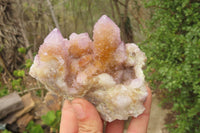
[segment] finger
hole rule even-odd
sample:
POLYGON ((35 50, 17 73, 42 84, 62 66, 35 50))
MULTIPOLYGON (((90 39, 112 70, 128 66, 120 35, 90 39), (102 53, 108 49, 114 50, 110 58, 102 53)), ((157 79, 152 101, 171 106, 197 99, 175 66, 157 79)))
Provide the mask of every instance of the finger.
POLYGON ((142 113, 144 114, 142 114, 136 118, 133 118, 131 121, 130 125, 129 125, 127 133, 131 133, 135 132, 140 133, 146 133, 147 131, 148 123, 150 115, 150 111, 151 107, 152 96, 151 91, 149 87, 147 87, 148 95, 146 101, 144 103, 145 111, 142 113))
POLYGON ((62 113, 60 127, 60 133, 78 133, 78 123, 75 112, 74 111, 73 107, 69 101, 65 100, 64 105, 63 103, 62 113))
POLYGON ((102 133, 103 128, 102 121, 95 107, 90 103, 86 100, 82 99, 76 99, 72 101, 72 105, 76 113, 76 114, 78 121, 79 129, 79 133, 102 133))
POLYGON ((112 122, 107 124, 106 129, 106 133, 123 133, 124 125, 124 121, 122 120, 116 120, 112 122))

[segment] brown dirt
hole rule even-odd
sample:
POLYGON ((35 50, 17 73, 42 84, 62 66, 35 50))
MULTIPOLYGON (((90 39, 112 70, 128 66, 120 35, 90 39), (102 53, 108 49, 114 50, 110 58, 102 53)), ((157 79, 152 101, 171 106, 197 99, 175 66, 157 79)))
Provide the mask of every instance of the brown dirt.
POLYGON ((168 118, 168 114, 170 111, 171 110, 161 108, 159 105, 160 103, 160 101, 155 93, 154 93, 152 97, 152 103, 151 110, 150 119, 148 127, 147 133, 168 133, 168 132, 165 126, 165 118, 168 118))

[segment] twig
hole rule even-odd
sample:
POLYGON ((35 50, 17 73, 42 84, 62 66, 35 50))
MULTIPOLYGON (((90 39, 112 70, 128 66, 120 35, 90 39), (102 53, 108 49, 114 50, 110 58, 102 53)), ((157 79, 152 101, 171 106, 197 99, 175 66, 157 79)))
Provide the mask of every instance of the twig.
POLYGON ((119 4, 125 7, 127 6, 120 1, 117 1, 119 4))
MULTIPOLYGON (((114 0, 115 7, 119 18, 120 21, 121 19, 121 15, 119 6, 117 2, 117 1, 114 0)), ((121 26, 121 23, 120 24, 121 26)))
POLYGON ((56 19, 55 15, 52 4, 51 4, 50 0, 46 0, 48 4, 52 17, 53 20, 57 28, 60 30, 57 19, 56 19))
POLYGON ((11 74, 6 67, 6 66, 2 57, 0 55, 0 66, 2 66, 5 71, 9 76, 11 79, 15 79, 14 78, 11 74))
POLYGON ((4 82, 7 86, 9 91, 10 92, 12 88, 11 85, 12 84, 7 82, 10 82, 10 79, 6 79, 5 77, 6 73, 5 72, 2 76, 2 78, 4 82))
POLYGON ((112 0, 110 0, 110 4, 112 11, 112 16, 115 21, 116 21, 115 15, 115 11, 113 5, 112 0))
POLYGON ((6 73, 4 73, 3 75, 2 73, 2 78, 5 84, 9 84, 8 83, 5 78, 6 73))
POLYGON ((32 88, 30 89, 25 90, 17 93, 20 95, 31 91, 42 89, 45 89, 43 88, 32 88))
POLYGON ((124 14, 124 18, 123 22, 125 23, 126 20, 128 16, 128 6, 129 0, 126 0, 125 3, 124 14))
MULTIPOLYGON (((26 48, 28 48, 30 45, 27 37, 24 29, 22 26, 22 24, 21 23, 23 22, 21 22, 20 22, 19 26, 20 24, 20 29, 22 33, 22 35, 24 39, 26 48)), ((28 53, 30 59, 33 60, 33 55, 31 50, 29 50, 28 53)), ((19 18, 19 21, 22 21, 20 20, 19 18)))
MULTIPOLYGON (((25 30, 23 26, 24 25, 22 20, 21 19, 20 10, 18 12, 18 20, 17 21, 19 22, 19 26, 22 34, 22 38, 23 37, 26 48, 27 48, 31 45, 30 44, 27 37, 25 30)), ((29 58, 32 60, 33 60, 33 54, 31 50, 29 50, 28 53, 29 58)), ((18 0, 18 8, 20 9, 20 4, 18 0)))
POLYGON ((50 89, 49 88, 46 84, 45 86, 45 89, 50 92, 56 94, 55 92, 50 89))

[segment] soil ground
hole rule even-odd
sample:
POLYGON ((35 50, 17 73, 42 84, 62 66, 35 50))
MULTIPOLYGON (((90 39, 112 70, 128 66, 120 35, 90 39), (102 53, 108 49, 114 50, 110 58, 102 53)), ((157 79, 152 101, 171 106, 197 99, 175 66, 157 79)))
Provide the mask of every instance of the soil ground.
POLYGON ((165 127, 165 119, 167 116, 167 115, 170 111, 171 110, 164 109, 159 106, 159 101, 157 97, 156 98, 156 94, 153 94, 152 99, 151 111, 149 124, 148 127, 147 133, 168 133, 167 129, 165 127))

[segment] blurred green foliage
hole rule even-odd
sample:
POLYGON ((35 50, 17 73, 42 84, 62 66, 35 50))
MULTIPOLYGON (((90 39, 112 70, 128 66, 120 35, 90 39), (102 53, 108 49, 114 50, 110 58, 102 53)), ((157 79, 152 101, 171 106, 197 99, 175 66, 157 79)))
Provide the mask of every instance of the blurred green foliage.
POLYGON ((0 89, 1 87, 0 92, 0 97, 2 97, 9 94, 8 88, 6 86, 2 86, 1 81, 0 84, 0 89))
POLYGON ((43 129, 42 129, 41 125, 37 124, 36 124, 32 121, 31 120, 26 128, 27 131, 22 132, 25 133, 44 133, 43 129))
POLYGON ((13 133, 7 130, 5 130, 1 132, 4 133, 13 133))
POLYGON ((33 63, 31 59, 27 59, 25 63, 25 68, 30 68, 32 64, 33 63))
MULTIPOLYGON (((0 97, 2 97, 8 94, 9 94, 8 87, 7 89, 6 85, 4 85, 0 80, 0 97)), ((4 72, 3 71, 3 67, 0 66, 0 73, 4 72)))
MULTIPOLYGON (((51 111, 50 110, 47 114, 41 117, 42 118, 42 122, 46 125, 50 127, 50 131, 53 132, 59 132, 59 126, 61 118, 61 111, 55 111, 57 112, 51 111)), ((26 131, 22 132, 25 133, 42 133, 46 132, 44 130, 41 126, 41 125, 36 124, 32 121, 30 121, 26 128, 26 131)))
POLYGON ((177 114, 175 122, 168 125, 170 133, 196 133, 200 131, 200 65, 200 13, 199 11, 200 7, 200 3, 196 0, 182 0, 184 1, 176 0, 153 0, 146 3, 147 8, 154 8, 154 14, 150 23, 149 28, 148 37, 144 45, 140 45, 147 55, 148 59, 146 73, 146 77, 150 84, 153 89, 163 89, 167 90, 166 97, 163 101, 166 103, 173 103, 173 107, 172 110, 177 114))
POLYGON ((23 70, 14 70, 13 75, 17 77, 24 77, 25 75, 25 71, 23 70))
POLYGON ((14 70, 13 75, 18 78, 16 79, 11 80, 11 83, 13 90, 17 91, 21 91, 25 88, 23 84, 22 85, 23 77, 25 77, 25 71, 23 70, 14 70))
POLYGON ((26 54, 26 48, 22 47, 17 49, 19 53, 24 54, 26 54))
POLYGON ((53 129, 51 130, 58 131, 59 131, 59 127, 61 118, 61 111, 55 111, 57 112, 51 111, 49 111, 46 115, 42 116, 42 119, 43 123, 51 127, 53 129))
POLYGON ((21 90, 22 86, 21 85, 22 79, 20 78, 16 79, 15 79, 11 81, 12 87, 14 90, 19 91, 21 90))

